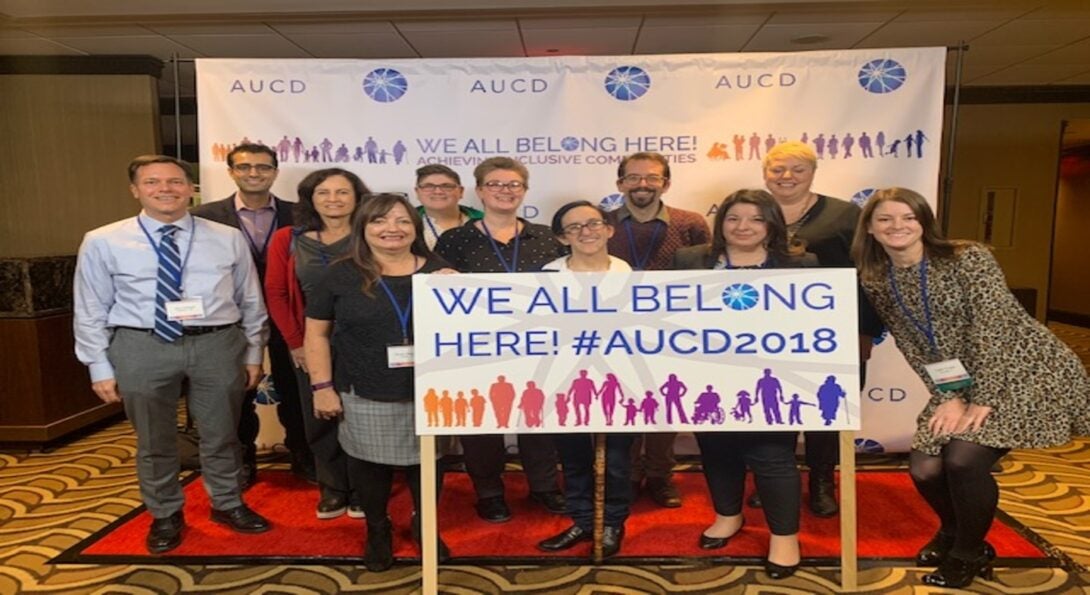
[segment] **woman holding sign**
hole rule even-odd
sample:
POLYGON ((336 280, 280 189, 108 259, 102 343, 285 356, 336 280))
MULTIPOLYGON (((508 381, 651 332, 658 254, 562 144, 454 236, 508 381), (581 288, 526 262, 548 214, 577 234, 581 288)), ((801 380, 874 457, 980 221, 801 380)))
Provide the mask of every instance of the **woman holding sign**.
MULTIPOLYGON (((443 233, 435 248, 436 253, 449 262, 459 271, 467 273, 535 272, 564 252, 548 227, 527 221, 518 216, 528 189, 529 172, 521 162, 507 157, 492 157, 479 164, 474 171, 477 194, 484 208, 483 218, 469 221, 443 233)), ((508 522, 512 515, 505 498, 506 491, 502 476, 505 467, 506 453, 503 435, 461 435, 466 470, 472 480, 477 495, 476 512, 482 520, 495 523, 508 522)), ((550 436, 539 434, 522 434, 518 436, 519 452, 530 488, 530 498, 554 514, 565 514, 565 502, 557 484, 557 454, 550 436)))
POLYGON ((877 191, 866 203, 852 249, 863 287, 895 338, 903 354, 930 390, 931 399, 920 415, 910 454, 910 472, 917 489, 939 517, 940 529, 916 557, 919 565, 937 565, 938 569, 922 578, 929 585, 954 588, 967 587, 975 577, 988 575, 996 552, 985 540, 998 504, 998 489, 990 468, 1010 448, 1039 448, 1065 444, 1074 435, 1087 435, 1090 388, 1085 369, 1076 355, 1024 310, 1008 289, 1002 271, 988 249, 976 243, 944 239, 923 196, 901 187, 877 191))
MULTIPOLYGON (((744 520, 742 513, 746 466, 752 469, 771 534, 769 552, 765 565, 766 573, 775 580, 794 575, 800 561, 798 537, 801 500, 801 480, 794 454, 797 437, 796 432, 697 432, 696 436, 701 453, 703 469, 716 513, 716 520, 700 535, 699 546, 703 549, 717 549, 727 546, 728 540, 743 528, 744 520)), ((680 249, 674 257, 674 269, 748 269, 812 267, 818 264, 814 255, 805 252, 801 246, 789 244, 782 211, 770 194, 763 190, 740 190, 728 196, 718 208, 712 229, 713 243, 680 249)))
MULTIPOLYGON (((561 551, 593 537, 595 477, 595 439, 605 441, 605 460, 604 524, 602 538, 602 558, 608 558, 619 552, 624 534, 624 524, 629 515, 631 500, 631 448, 634 434, 617 433, 606 436, 583 433, 556 434, 554 441, 562 464, 567 511, 573 522, 572 526, 557 535, 539 542, 538 547, 545 551, 561 551)), ((572 254, 557 259, 543 266, 542 271, 575 272, 630 272, 631 268, 626 261, 609 255, 607 243, 615 231, 602 209, 587 201, 575 201, 562 206, 553 217, 552 230, 558 241, 570 249, 572 254)), ((619 385, 612 374, 607 374, 607 380, 597 391, 604 407, 606 399, 618 399, 619 385)))
MULTIPOLYGON (((395 468, 404 468, 416 511, 420 510, 419 442, 414 429, 411 275, 449 270, 446 263, 428 251, 423 239, 423 221, 402 195, 380 194, 366 198, 353 219, 349 257, 331 265, 325 277, 312 292, 306 308, 305 352, 312 385, 315 415, 324 419, 339 419, 339 441, 349 457, 348 468, 368 521, 364 565, 371 571, 387 570, 393 563, 392 527, 387 511, 395 468)), ((414 517, 414 535, 420 537, 419 514, 414 517)), ((444 545, 439 542, 440 560, 450 556, 444 545)))

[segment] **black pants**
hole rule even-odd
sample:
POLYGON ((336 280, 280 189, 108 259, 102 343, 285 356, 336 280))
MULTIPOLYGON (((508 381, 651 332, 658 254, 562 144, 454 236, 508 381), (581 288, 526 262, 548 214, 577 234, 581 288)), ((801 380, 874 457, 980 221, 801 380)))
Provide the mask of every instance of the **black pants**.
POLYGON ((793 432, 701 432, 695 434, 701 453, 703 470, 716 513, 723 516, 734 516, 741 513, 744 493, 745 473, 747 466, 752 470, 770 532, 775 535, 793 535, 799 532, 801 480, 794 454, 798 434, 793 432))
POLYGON ((987 533, 993 521, 999 498, 998 487, 991 473, 992 466, 1010 449, 998 449, 960 440, 951 440, 936 457, 914 450, 910 454, 910 474, 917 489, 940 519, 940 533, 955 537, 951 555, 963 559, 975 559, 980 553, 987 533))
MULTIPOLYGON (((394 475, 396 470, 403 469, 413 502, 414 510, 414 523, 419 523, 419 515, 421 508, 421 470, 420 465, 400 467, 367 461, 348 456, 348 471, 354 488, 369 522, 378 522, 387 517, 387 510, 391 494, 394 475)), ((442 465, 437 462, 437 496, 441 491, 443 475, 442 465)))
MULTIPOLYGON (((280 401, 277 407, 278 418, 285 431, 285 447, 297 456, 310 456, 303 426, 303 421, 297 382, 290 350, 275 326, 271 326, 268 346, 270 365, 270 373, 280 401)), ((245 393, 238 429, 238 437, 243 449, 243 461, 252 463, 256 452, 255 441, 259 431, 259 419, 256 413, 256 390, 250 390, 245 393)))
POLYGON ((313 394, 310 388, 309 375, 301 369, 295 369, 298 384, 302 419, 309 451, 313 453, 321 497, 337 497, 348 498, 350 502, 356 503, 357 499, 352 495, 351 483, 349 479, 348 462, 349 457, 344 451, 339 441, 338 434, 339 419, 319 419, 313 415, 313 394))
MULTIPOLYGON (((477 435, 460 437, 463 450, 465 467, 473 482, 478 499, 504 495, 505 490, 502 478, 506 459, 503 435, 477 435)), ((518 435, 519 452, 531 492, 546 492, 558 490, 557 473, 557 452, 551 435, 535 434, 518 435)))
MULTIPOLYGON (((562 465, 567 508, 574 524, 587 531, 593 530, 595 476, 594 467, 595 451, 593 434, 565 434, 555 436, 554 440, 562 465)), ((631 464, 630 451, 634 434, 609 434, 606 438, 606 454, 604 524, 611 527, 623 527, 630 511, 631 497, 631 464)))

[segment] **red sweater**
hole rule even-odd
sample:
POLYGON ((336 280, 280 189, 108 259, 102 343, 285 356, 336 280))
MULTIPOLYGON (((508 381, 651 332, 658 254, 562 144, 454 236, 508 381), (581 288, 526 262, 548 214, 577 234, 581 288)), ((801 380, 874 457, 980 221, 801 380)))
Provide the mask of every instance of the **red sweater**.
POLYGON ((275 232, 270 241, 266 258, 265 295, 267 310, 274 324, 284 338, 289 348, 294 350, 303 346, 305 323, 305 298, 295 274, 295 261, 292 249, 294 237, 292 227, 283 227, 275 232))

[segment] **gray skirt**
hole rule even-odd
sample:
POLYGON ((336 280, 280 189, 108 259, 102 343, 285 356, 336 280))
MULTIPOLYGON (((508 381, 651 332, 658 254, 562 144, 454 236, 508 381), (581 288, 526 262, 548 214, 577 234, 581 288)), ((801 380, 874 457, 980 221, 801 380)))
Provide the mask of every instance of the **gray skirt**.
POLYGON ((359 397, 353 392, 341 393, 343 416, 338 429, 339 442, 346 453, 355 458, 375 463, 398 466, 419 465, 420 446, 418 437, 415 433, 414 402, 381 402, 359 397))

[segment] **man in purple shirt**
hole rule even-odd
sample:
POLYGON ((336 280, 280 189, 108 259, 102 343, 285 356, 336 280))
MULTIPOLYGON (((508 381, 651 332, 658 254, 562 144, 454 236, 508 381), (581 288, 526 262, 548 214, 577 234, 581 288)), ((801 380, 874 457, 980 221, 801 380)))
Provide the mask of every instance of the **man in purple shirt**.
MULTIPOLYGON (((192 214, 240 229, 249 246, 263 287, 266 253, 270 238, 277 229, 292 224, 292 204, 275 197, 270 190, 279 172, 276 151, 262 144, 245 143, 237 146, 227 156, 228 172, 238 189, 232 196, 192 208, 192 214)), ((272 380, 280 400, 277 410, 279 420, 285 431, 285 446, 289 450, 292 471, 308 481, 316 482, 315 462, 305 436, 292 355, 278 329, 270 323, 269 356, 272 380)), ((243 447, 243 485, 249 487, 256 479, 256 439, 259 427, 255 404, 256 391, 248 391, 239 426, 239 439, 243 447)))

